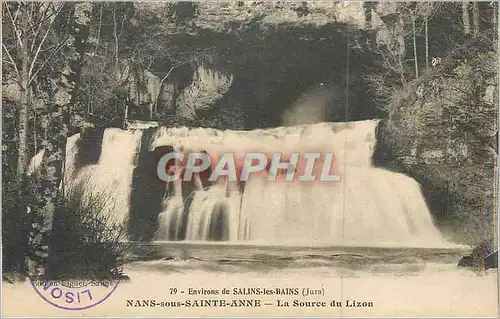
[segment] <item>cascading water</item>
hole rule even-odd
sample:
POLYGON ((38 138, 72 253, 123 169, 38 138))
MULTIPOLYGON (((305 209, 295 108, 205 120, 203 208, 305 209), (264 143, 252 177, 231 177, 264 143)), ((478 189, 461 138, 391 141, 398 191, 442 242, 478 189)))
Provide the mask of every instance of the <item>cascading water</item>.
MULTIPOLYGON (((190 151, 227 152, 244 153, 249 151, 274 152, 302 152, 313 151, 334 152, 337 171, 342 176, 341 181, 329 185, 286 182, 282 183, 270 182, 257 176, 251 176, 242 192, 237 183, 230 183, 209 185, 202 189, 190 190, 178 184, 174 192, 162 199, 161 211, 157 217, 158 225, 155 240, 179 240, 183 239, 197 241, 221 240, 271 244, 301 244, 312 243, 334 245, 355 245, 440 246, 447 245, 433 222, 417 182, 408 176, 371 166, 371 159, 376 142, 375 133, 377 120, 344 123, 328 123, 248 131, 223 131, 199 128, 194 129, 158 127, 150 139, 149 152, 160 146, 182 147, 190 151)), ((130 196, 134 156, 139 148, 141 131, 128 132, 112 129, 105 132, 102 153, 99 164, 92 167, 94 184, 104 186, 119 180, 120 187, 114 199, 118 205, 115 209, 121 217, 127 215, 130 196)))
POLYGON ((184 201, 181 190, 182 185, 178 182, 174 187, 174 191, 172 195, 168 194, 163 198, 162 204, 163 212, 159 216, 158 229, 157 233, 157 237, 164 238, 179 238, 179 233, 181 225, 184 209, 185 208, 184 201))
POLYGON ((106 209, 111 215, 110 222, 126 222, 128 219, 133 167, 136 160, 136 154, 142 133, 141 131, 127 131, 114 128, 110 129, 106 129, 103 136, 101 156, 96 164, 79 167, 75 165, 77 152, 83 152, 86 150, 79 150, 77 144, 81 134, 77 134, 68 138, 66 152, 65 175, 65 184, 71 187, 82 183, 88 192, 101 195, 106 201, 106 209))

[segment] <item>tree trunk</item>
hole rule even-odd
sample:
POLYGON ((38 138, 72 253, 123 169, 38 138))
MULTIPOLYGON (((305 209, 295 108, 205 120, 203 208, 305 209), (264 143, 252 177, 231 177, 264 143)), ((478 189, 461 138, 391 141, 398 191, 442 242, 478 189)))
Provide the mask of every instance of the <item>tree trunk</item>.
POLYGON ((84 54, 86 40, 89 32, 90 15, 92 11, 92 2, 80 2, 74 4, 73 22, 65 49, 67 58, 66 65, 59 77, 54 110, 51 120, 48 138, 44 143, 45 151, 41 173, 43 181, 41 187, 44 195, 40 204, 44 215, 44 222, 43 229, 46 236, 45 241, 48 246, 48 261, 44 270, 44 276, 53 277, 57 271, 57 254, 54 250, 54 244, 57 240, 49 241, 53 228, 54 213, 60 193, 60 186, 63 179, 65 155, 66 151, 66 141, 70 133, 75 133, 71 120, 71 107, 75 102, 84 54))
POLYGON ((475 37, 479 34, 480 30, 479 9, 478 2, 473 2, 473 22, 474 28, 473 33, 474 37, 475 37))
POLYGON ((469 4, 469 2, 462 2, 462 17, 464 29, 464 34, 468 35, 469 33, 470 35, 470 20, 468 8, 469 4))
POLYGON ((38 150, 37 137, 37 124, 36 107, 34 103, 33 102, 33 91, 31 90, 27 93, 29 93, 28 100, 28 105, 30 109, 33 113, 33 137, 32 135, 33 141, 33 154, 37 155, 38 150))
POLYGON ((113 31, 115 42, 114 52, 115 62, 115 66, 114 70, 115 74, 115 79, 117 83, 119 83, 121 79, 121 73, 119 59, 119 45, 117 28, 116 11, 116 4, 115 2, 113 9, 113 31))
POLYGON ((495 1, 492 3, 493 9, 493 14, 492 21, 493 29, 496 35, 497 33, 497 18, 498 14, 497 7, 497 1, 495 1))
POLYGON ((425 55, 426 63, 425 61, 426 71, 429 67, 429 46, 428 29, 428 18, 426 15, 425 20, 425 55))
MULTIPOLYGON (((27 243, 27 238, 25 228, 27 211, 26 182, 27 151, 28 133, 28 118, 29 96, 29 44, 26 36, 21 34, 22 42, 19 48, 19 55, 21 62, 20 79, 18 79, 20 83, 20 106, 18 116, 18 155, 17 172, 18 194, 18 200, 17 209, 19 216, 19 239, 19 245, 16 258, 18 263, 18 269, 22 277, 26 275, 26 264, 25 257, 28 250, 27 243)), ((26 18, 22 15, 23 23, 26 18)))
POLYGON ((28 114, 28 100, 29 90, 28 86, 29 58, 29 49, 27 39, 23 39, 19 54, 21 61, 21 65, 20 94, 20 102, 18 130, 18 156, 17 171, 18 181, 21 185, 24 179, 25 175, 27 160, 27 148, 28 114))
POLYGON ((417 53, 416 33, 416 25, 415 18, 415 14, 412 10, 411 16, 412 14, 412 18, 413 36, 413 47, 414 55, 415 73, 415 77, 418 78, 419 76, 418 64, 417 53))

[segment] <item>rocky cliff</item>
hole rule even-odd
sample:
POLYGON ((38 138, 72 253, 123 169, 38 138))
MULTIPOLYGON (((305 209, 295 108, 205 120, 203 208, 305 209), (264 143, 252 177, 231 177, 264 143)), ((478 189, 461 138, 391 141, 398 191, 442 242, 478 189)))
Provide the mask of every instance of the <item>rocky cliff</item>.
POLYGON ((443 63, 413 82, 396 96, 389 108, 389 119, 382 123, 379 129, 379 144, 374 163, 405 172, 418 180, 421 184, 429 205, 438 223, 447 231, 455 234, 455 239, 471 244, 484 239, 491 239, 496 209, 496 172, 498 136, 497 111, 498 93, 497 80, 498 64, 495 51, 489 52, 489 46, 475 43, 455 50, 443 63))
MULTIPOLYGON (((223 128, 240 129, 280 125, 284 109, 299 99, 304 92, 313 90, 323 84, 337 93, 345 90, 346 65, 345 56, 347 51, 352 51, 351 56, 357 60, 367 53, 366 47, 372 45, 393 47, 395 52, 404 56, 405 49, 400 26, 396 13, 398 5, 394 3, 364 4, 360 2, 251 2, 236 1, 224 3, 211 2, 170 4, 166 3, 135 3, 137 17, 154 16, 161 19, 172 49, 179 50, 172 54, 183 56, 185 49, 203 52, 210 51, 210 59, 199 62, 186 71, 192 73, 192 82, 183 88, 179 88, 179 93, 171 103, 176 104, 175 109, 160 102, 159 108, 165 107, 166 113, 174 114, 173 120, 187 125, 208 126, 223 128), (199 73, 200 63, 206 72, 215 74, 214 79, 223 77, 233 79, 229 88, 224 88, 224 82, 215 90, 217 98, 211 98, 211 103, 196 108, 186 104, 194 87, 204 85, 199 73), (277 101, 276 94, 288 96, 286 101, 277 101), (262 116, 269 120, 262 122, 255 119, 262 116), (223 96, 217 92, 222 91, 228 93, 223 96)), ((352 105, 364 103, 371 99, 366 93, 363 73, 365 65, 355 63, 351 66, 350 95, 356 97, 351 100, 352 105)), ((350 119, 364 119, 378 114, 360 115, 362 107, 354 107, 350 119)), ((338 121, 346 120, 344 112, 323 120, 338 121)), ((167 70, 157 70, 158 83, 167 70)), ((322 103, 333 99, 329 95, 322 103)), ((157 96, 146 92, 145 96, 157 96)), ((330 109, 327 113, 334 114, 334 110, 330 109)), ((209 83, 215 87, 218 83, 209 83)))

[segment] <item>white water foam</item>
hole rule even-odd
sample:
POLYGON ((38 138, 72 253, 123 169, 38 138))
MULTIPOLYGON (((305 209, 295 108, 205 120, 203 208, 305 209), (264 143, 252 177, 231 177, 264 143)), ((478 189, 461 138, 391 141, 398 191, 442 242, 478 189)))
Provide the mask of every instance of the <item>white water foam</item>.
POLYGON ((126 131, 114 128, 110 128, 105 130, 102 143, 102 152, 97 164, 87 165, 80 168, 75 168, 75 161, 78 150, 77 143, 80 137, 79 133, 68 138, 66 153, 65 182, 69 187, 83 183, 86 187, 86 191, 95 194, 104 196, 106 199, 106 209, 111 216, 110 222, 126 223, 129 215, 129 207, 132 182, 132 175, 136 158, 137 150, 140 145, 142 131, 126 131))
MULTIPOLYGON (((161 145, 183 146, 185 151, 234 152, 258 151, 269 152, 300 152, 313 151, 334 152, 337 167, 343 180, 329 186, 288 183, 274 183, 251 177, 246 184, 244 192, 240 193, 235 185, 225 185, 217 184, 187 195, 193 196, 189 209, 185 209, 179 194, 166 199, 163 204, 163 211, 159 217, 158 240, 166 239, 173 232, 178 240, 181 218, 187 218, 186 240, 207 241, 213 238, 215 232, 221 233, 223 238, 232 242, 259 242, 272 245, 300 243, 321 243, 329 245, 354 245, 383 246, 392 243, 402 246, 449 246, 434 225, 418 184, 415 180, 405 175, 378 168, 372 167, 371 160, 376 141, 375 132, 378 120, 343 123, 326 123, 250 131, 222 131, 214 129, 158 128, 150 146, 150 151, 161 145)), ((140 142, 141 130, 131 132, 108 128, 105 133, 100 164, 82 168, 91 171, 94 184, 104 187, 118 184, 114 198, 116 214, 122 218, 128 215, 134 155, 140 142)))

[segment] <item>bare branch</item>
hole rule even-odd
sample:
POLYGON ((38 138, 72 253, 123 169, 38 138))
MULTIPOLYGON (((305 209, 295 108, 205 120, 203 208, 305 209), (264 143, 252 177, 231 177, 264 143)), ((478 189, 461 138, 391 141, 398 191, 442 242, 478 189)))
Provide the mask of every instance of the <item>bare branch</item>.
POLYGON ((17 19, 18 15, 20 11, 20 5, 18 5, 16 12, 14 16, 13 23, 14 21, 14 24, 17 19))
POLYGON ((116 4, 115 2, 113 9, 113 31, 115 42, 115 75, 116 79, 118 79, 119 61, 119 47, 117 31, 116 9, 116 4))
MULTIPOLYGON (((49 2, 41 15, 42 19, 36 23, 32 25, 30 21, 31 26, 34 31, 33 41, 31 47, 30 52, 33 52, 36 43, 36 39, 38 36, 38 34, 42 28, 42 24, 47 20, 54 16, 59 14, 64 6, 64 4, 60 4, 58 10, 54 3, 49 2), (49 13, 51 14, 47 14, 51 6, 55 8, 49 13), (35 29, 35 27, 39 27, 35 29)), ((43 4, 43 3, 42 4, 39 8, 39 11, 43 4)), ((51 23, 51 24, 55 21, 52 21, 51 23)))
POLYGON ((68 41, 69 37, 68 37, 60 43, 56 49, 51 52, 47 58, 42 64, 38 70, 31 76, 30 77, 28 81, 28 85, 31 84, 36 77, 39 72, 44 68, 46 64, 50 61, 51 57, 62 49, 67 41, 68 41))
POLYGON ((14 63, 9 60, 5 61, 2 62, 5 62, 14 66, 15 66, 15 63, 14 63))
POLYGON ((178 63, 172 66, 167 73, 161 80, 159 84, 159 89, 158 94, 154 102, 155 109, 156 107, 157 109, 159 99, 162 92, 164 82, 170 75, 175 69, 181 66, 191 62, 199 58, 205 54, 201 54, 200 56, 197 56, 183 62, 178 63))
POLYGON ((64 5, 60 5, 60 6, 49 25, 48 24, 47 29, 44 36, 40 42, 38 46, 37 50, 32 60, 31 66, 30 66, 28 74, 28 78, 31 79, 32 77, 32 72, 34 68, 36 62, 41 51, 41 49, 51 29, 56 17, 62 9, 64 5))
POLYGON ((49 19, 56 14, 57 14, 61 11, 64 6, 64 3, 60 4, 60 8, 58 10, 55 4, 51 2, 47 2, 48 5, 47 6, 45 10, 41 16, 43 17, 45 17, 34 25, 35 26, 36 26, 43 23, 47 20, 49 19), (54 10, 52 10, 52 12, 46 16, 45 16, 50 8, 52 4, 53 7, 54 5, 54 10))
POLYGON ((61 44, 57 44, 50 46, 44 49, 40 50, 40 52, 45 52, 50 50, 54 48, 56 48, 61 44))
POLYGON ((17 67, 17 66, 14 61, 10 53, 4 43, 2 41, 2 46, 6 53, 12 65, 13 65, 17 75, 19 83, 21 82, 21 76, 17 67))
MULTIPOLYGON (((12 26, 16 35, 17 39, 19 43, 19 46, 22 47, 23 45, 23 43, 20 36, 20 32, 16 25, 16 23, 14 17, 13 17, 11 12, 9 8, 7 3, 5 3, 5 6, 12 23, 12 26)), ((18 5, 20 6, 21 4, 19 3, 18 5)))
POLYGON ((123 34, 125 21, 126 21, 128 11, 126 6, 125 8, 125 11, 122 17, 120 32, 118 38, 119 36, 120 40, 123 34))
POLYGON ((103 3, 101 3, 100 8, 99 19, 98 32, 97 37, 97 41, 96 46, 94 51, 96 55, 97 54, 99 45, 100 43, 100 38, 102 22, 103 10, 103 3))
MULTIPOLYGON (((32 46, 31 44, 30 52, 33 52, 36 42, 36 40, 41 29, 41 23, 33 24, 30 20, 30 25, 32 29, 33 35, 32 46), (35 26, 40 26, 37 28, 35 28, 35 26)), ((47 12, 49 7, 50 7, 50 4, 49 4, 42 15, 43 16, 45 16, 46 12, 47 12)), ((39 11, 43 4, 38 8, 39 11)))
POLYGON ((30 3, 28 4, 27 17, 28 17, 27 22, 30 28, 32 28, 32 22, 34 19, 35 4, 34 3, 30 3))
POLYGON ((49 33, 50 29, 50 27, 48 27, 46 31, 44 36, 38 45, 37 51, 36 52, 32 60, 31 66, 30 66, 28 74, 29 76, 30 77, 39 54, 41 50, 41 48, 45 41, 49 33))

